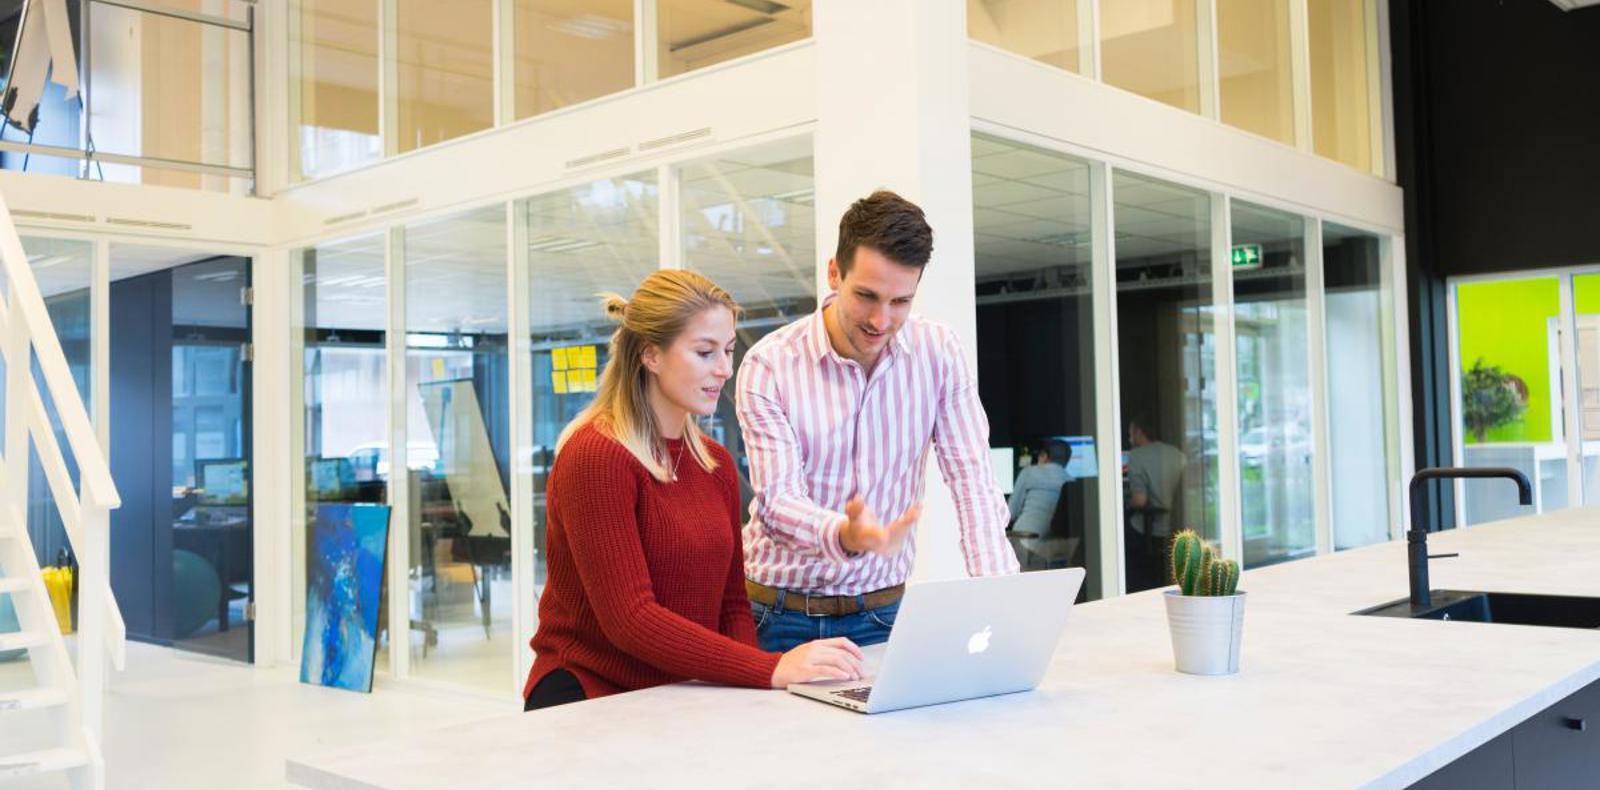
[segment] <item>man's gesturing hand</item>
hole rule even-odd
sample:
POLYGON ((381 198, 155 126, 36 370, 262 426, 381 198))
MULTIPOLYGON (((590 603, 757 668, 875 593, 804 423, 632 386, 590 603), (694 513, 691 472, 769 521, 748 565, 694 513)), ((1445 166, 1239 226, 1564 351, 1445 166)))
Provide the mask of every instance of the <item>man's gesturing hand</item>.
POLYGON ((840 543, 845 550, 853 553, 872 552, 885 556, 892 556, 898 553, 911 527, 915 525, 921 513, 921 504, 913 504, 897 519, 886 526, 881 524, 876 516, 860 496, 851 497, 844 510, 848 520, 839 533, 840 543))

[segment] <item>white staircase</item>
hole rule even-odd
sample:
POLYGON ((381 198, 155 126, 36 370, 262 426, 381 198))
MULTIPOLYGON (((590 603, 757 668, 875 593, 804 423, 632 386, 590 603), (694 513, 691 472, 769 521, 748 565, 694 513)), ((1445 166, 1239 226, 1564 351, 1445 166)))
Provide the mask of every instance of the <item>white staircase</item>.
POLYGON ((121 505, 103 451, 95 437, 4 200, 0 196, 0 285, 5 297, 0 303, 0 355, 4 361, 4 444, 0 456, 0 595, 11 598, 21 630, 0 634, 0 652, 24 648, 34 683, 22 689, 0 690, 0 726, 10 717, 29 717, 29 731, 49 735, 48 747, 18 752, 0 737, 0 788, 10 779, 49 773, 64 773, 73 788, 96 790, 105 786, 104 763, 100 748, 107 658, 119 670, 125 661, 125 629, 109 585, 109 511, 121 505), (75 664, 58 625, 26 527, 30 438, 78 563, 78 628, 75 664), (67 445, 78 466, 80 485, 75 491, 41 393, 48 393, 68 440, 67 445), (44 381, 36 380, 28 360, 34 356, 44 381))

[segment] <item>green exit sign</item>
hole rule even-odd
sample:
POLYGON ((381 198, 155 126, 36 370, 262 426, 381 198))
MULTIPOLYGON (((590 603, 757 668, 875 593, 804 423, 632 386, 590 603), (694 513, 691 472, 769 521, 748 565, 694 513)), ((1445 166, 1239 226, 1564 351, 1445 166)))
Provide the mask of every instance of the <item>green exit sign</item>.
POLYGON ((1231 255, 1231 261, 1233 269, 1251 269, 1260 268, 1263 262, 1261 245, 1253 244, 1232 246, 1231 255))

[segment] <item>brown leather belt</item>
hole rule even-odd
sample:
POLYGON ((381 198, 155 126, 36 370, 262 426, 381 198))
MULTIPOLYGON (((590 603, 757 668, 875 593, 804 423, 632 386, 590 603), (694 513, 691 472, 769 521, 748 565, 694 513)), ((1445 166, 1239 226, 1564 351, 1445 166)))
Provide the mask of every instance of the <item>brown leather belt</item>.
POLYGON ((809 616, 837 616, 855 614, 867 610, 880 608, 898 602, 904 594, 904 584, 869 592, 861 596, 813 596, 766 586, 746 579, 747 593, 750 601, 771 607, 777 606, 780 599, 784 610, 802 612, 809 616))

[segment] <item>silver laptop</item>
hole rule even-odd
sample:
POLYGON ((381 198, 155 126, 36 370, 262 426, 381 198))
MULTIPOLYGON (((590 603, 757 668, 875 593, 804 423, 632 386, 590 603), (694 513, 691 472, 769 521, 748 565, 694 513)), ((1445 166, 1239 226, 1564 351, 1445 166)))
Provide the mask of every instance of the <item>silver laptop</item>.
POLYGON ((788 685, 792 693, 864 713, 876 713, 1030 690, 1040 683, 1065 627, 1069 610, 1086 576, 1082 567, 1061 570, 921 583, 908 587, 875 676, 857 681, 821 681, 788 685))

